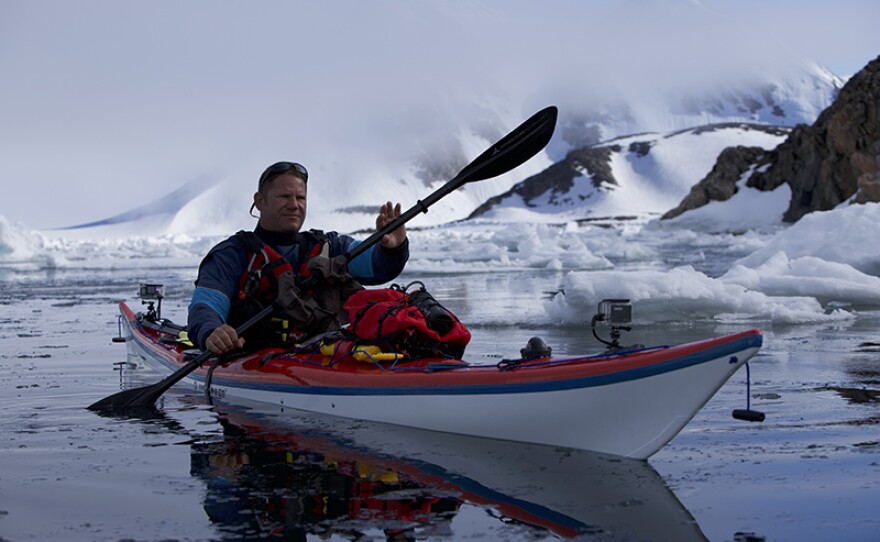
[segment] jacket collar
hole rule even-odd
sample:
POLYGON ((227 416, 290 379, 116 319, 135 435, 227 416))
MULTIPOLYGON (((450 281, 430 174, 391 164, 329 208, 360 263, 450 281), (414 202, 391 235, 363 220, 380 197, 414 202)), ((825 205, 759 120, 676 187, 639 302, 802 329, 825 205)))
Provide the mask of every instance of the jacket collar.
POLYGON ((269 245, 274 247, 283 246, 288 246, 296 244, 298 240, 298 232, 290 233, 274 232, 265 229, 258 224, 254 230, 254 232, 260 240, 269 245))

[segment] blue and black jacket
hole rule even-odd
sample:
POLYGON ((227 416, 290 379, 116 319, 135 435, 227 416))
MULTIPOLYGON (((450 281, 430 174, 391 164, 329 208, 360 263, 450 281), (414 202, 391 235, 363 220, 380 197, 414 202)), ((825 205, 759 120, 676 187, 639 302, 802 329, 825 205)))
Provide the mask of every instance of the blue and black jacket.
MULTIPOLYGON (((188 336, 192 342, 204 351, 206 338, 214 329, 227 322, 232 304, 238 293, 242 276, 247 273, 249 263, 247 248, 239 235, 234 235, 212 248, 201 263, 188 315, 188 336)), ((401 273, 408 259, 408 240, 402 245, 392 250, 386 249, 377 244, 350 262, 348 268, 352 276, 361 283, 367 285, 377 285, 393 280, 401 273)), ((302 256, 308 254, 320 241, 318 236, 310 233, 283 234, 267 231, 258 225, 254 232, 259 239, 271 247, 287 260, 294 269, 300 269, 302 256)), ((323 235, 330 248, 330 257, 343 255, 360 242, 351 237, 334 232, 328 232, 323 235)))

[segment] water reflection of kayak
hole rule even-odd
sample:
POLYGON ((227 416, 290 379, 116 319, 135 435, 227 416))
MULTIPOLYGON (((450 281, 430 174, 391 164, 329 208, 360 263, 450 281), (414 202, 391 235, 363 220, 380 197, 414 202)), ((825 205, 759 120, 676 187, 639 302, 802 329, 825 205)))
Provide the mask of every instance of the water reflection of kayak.
MULTIPOLYGON (((646 459, 670 441, 741 365, 757 352, 763 339, 757 329, 707 340, 680 345, 606 351, 600 354, 580 356, 549 356, 482 364, 444 358, 427 358, 404 362, 362 362, 347 354, 338 357, 321 353, 267 349, 220 360, 207 369, 203 367, 188 377, 199 389, 209 385, 214 395, 242 398, 324 414, 469 435, 560 446, 642 459, 646 459)), ((120 303, 129 353, 162 373, 172 372, 190 361, 193 351, 176 339, 181 328, 166 320, 146 318, 120 303)))
POLYGON ((380 529, 392 540, 454 530, 454 519, 463 505, 481 507, 499 522, 512 523, 564 538, 583 537, 618 540, 706 540, 695 521, 648 463, 584 451, 448 434, 299 413, 244 400, 214 405, 224 429, 223 439, 192 444, 192 474, 206 482, 205 510, 222 531, 248 535, 280 535, 305 539, 306 534, 344 534, 347 538, 380 529))

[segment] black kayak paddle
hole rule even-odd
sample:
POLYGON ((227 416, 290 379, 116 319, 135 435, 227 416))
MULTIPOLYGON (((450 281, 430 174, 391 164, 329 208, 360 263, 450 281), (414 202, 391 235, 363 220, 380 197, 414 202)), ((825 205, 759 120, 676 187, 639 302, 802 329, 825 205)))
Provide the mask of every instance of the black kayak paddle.
MULTIPOLYGON (((535 114, 485 151, 464 168, 452 179, 397 218, 377 231, 345 255, 347 263, 381 241, 382 237, 408 222, 421 212, 426 212, 431 205, 465 184, 495 177, 514 169, 534 156, 548 144, 554 132, 559 109, 551 105, 535 114)), ((132 409, 152 408, 159 397, 172 386, 199 368, 215 354, 206 350, 173 373, 155 384, 143 387, 124 390, 93 403, 88 409, 96 411, 112 411, 116 412, 132 409)), ((239 336, 272 313, 279 304, 277 300, 235 330, 239 336)))

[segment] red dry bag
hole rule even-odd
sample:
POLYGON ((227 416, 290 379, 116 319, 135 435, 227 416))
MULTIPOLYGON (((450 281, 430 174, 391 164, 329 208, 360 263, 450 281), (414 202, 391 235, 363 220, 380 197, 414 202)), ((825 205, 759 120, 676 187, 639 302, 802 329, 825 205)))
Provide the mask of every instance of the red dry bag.
POLYGON ((427 291, 421 282, 415 282, 403 288, 397 285, 384 289, 368 289, 359 291, 350 296, 344 306, 349 316, 349 331, 359 339, 384 345, 411 358, 440 356, 460 359, 471 338, 470 332, 452 313, 440 305, 427 291), (421 285, 417 290, 407 292, 415 284, 421 285))

